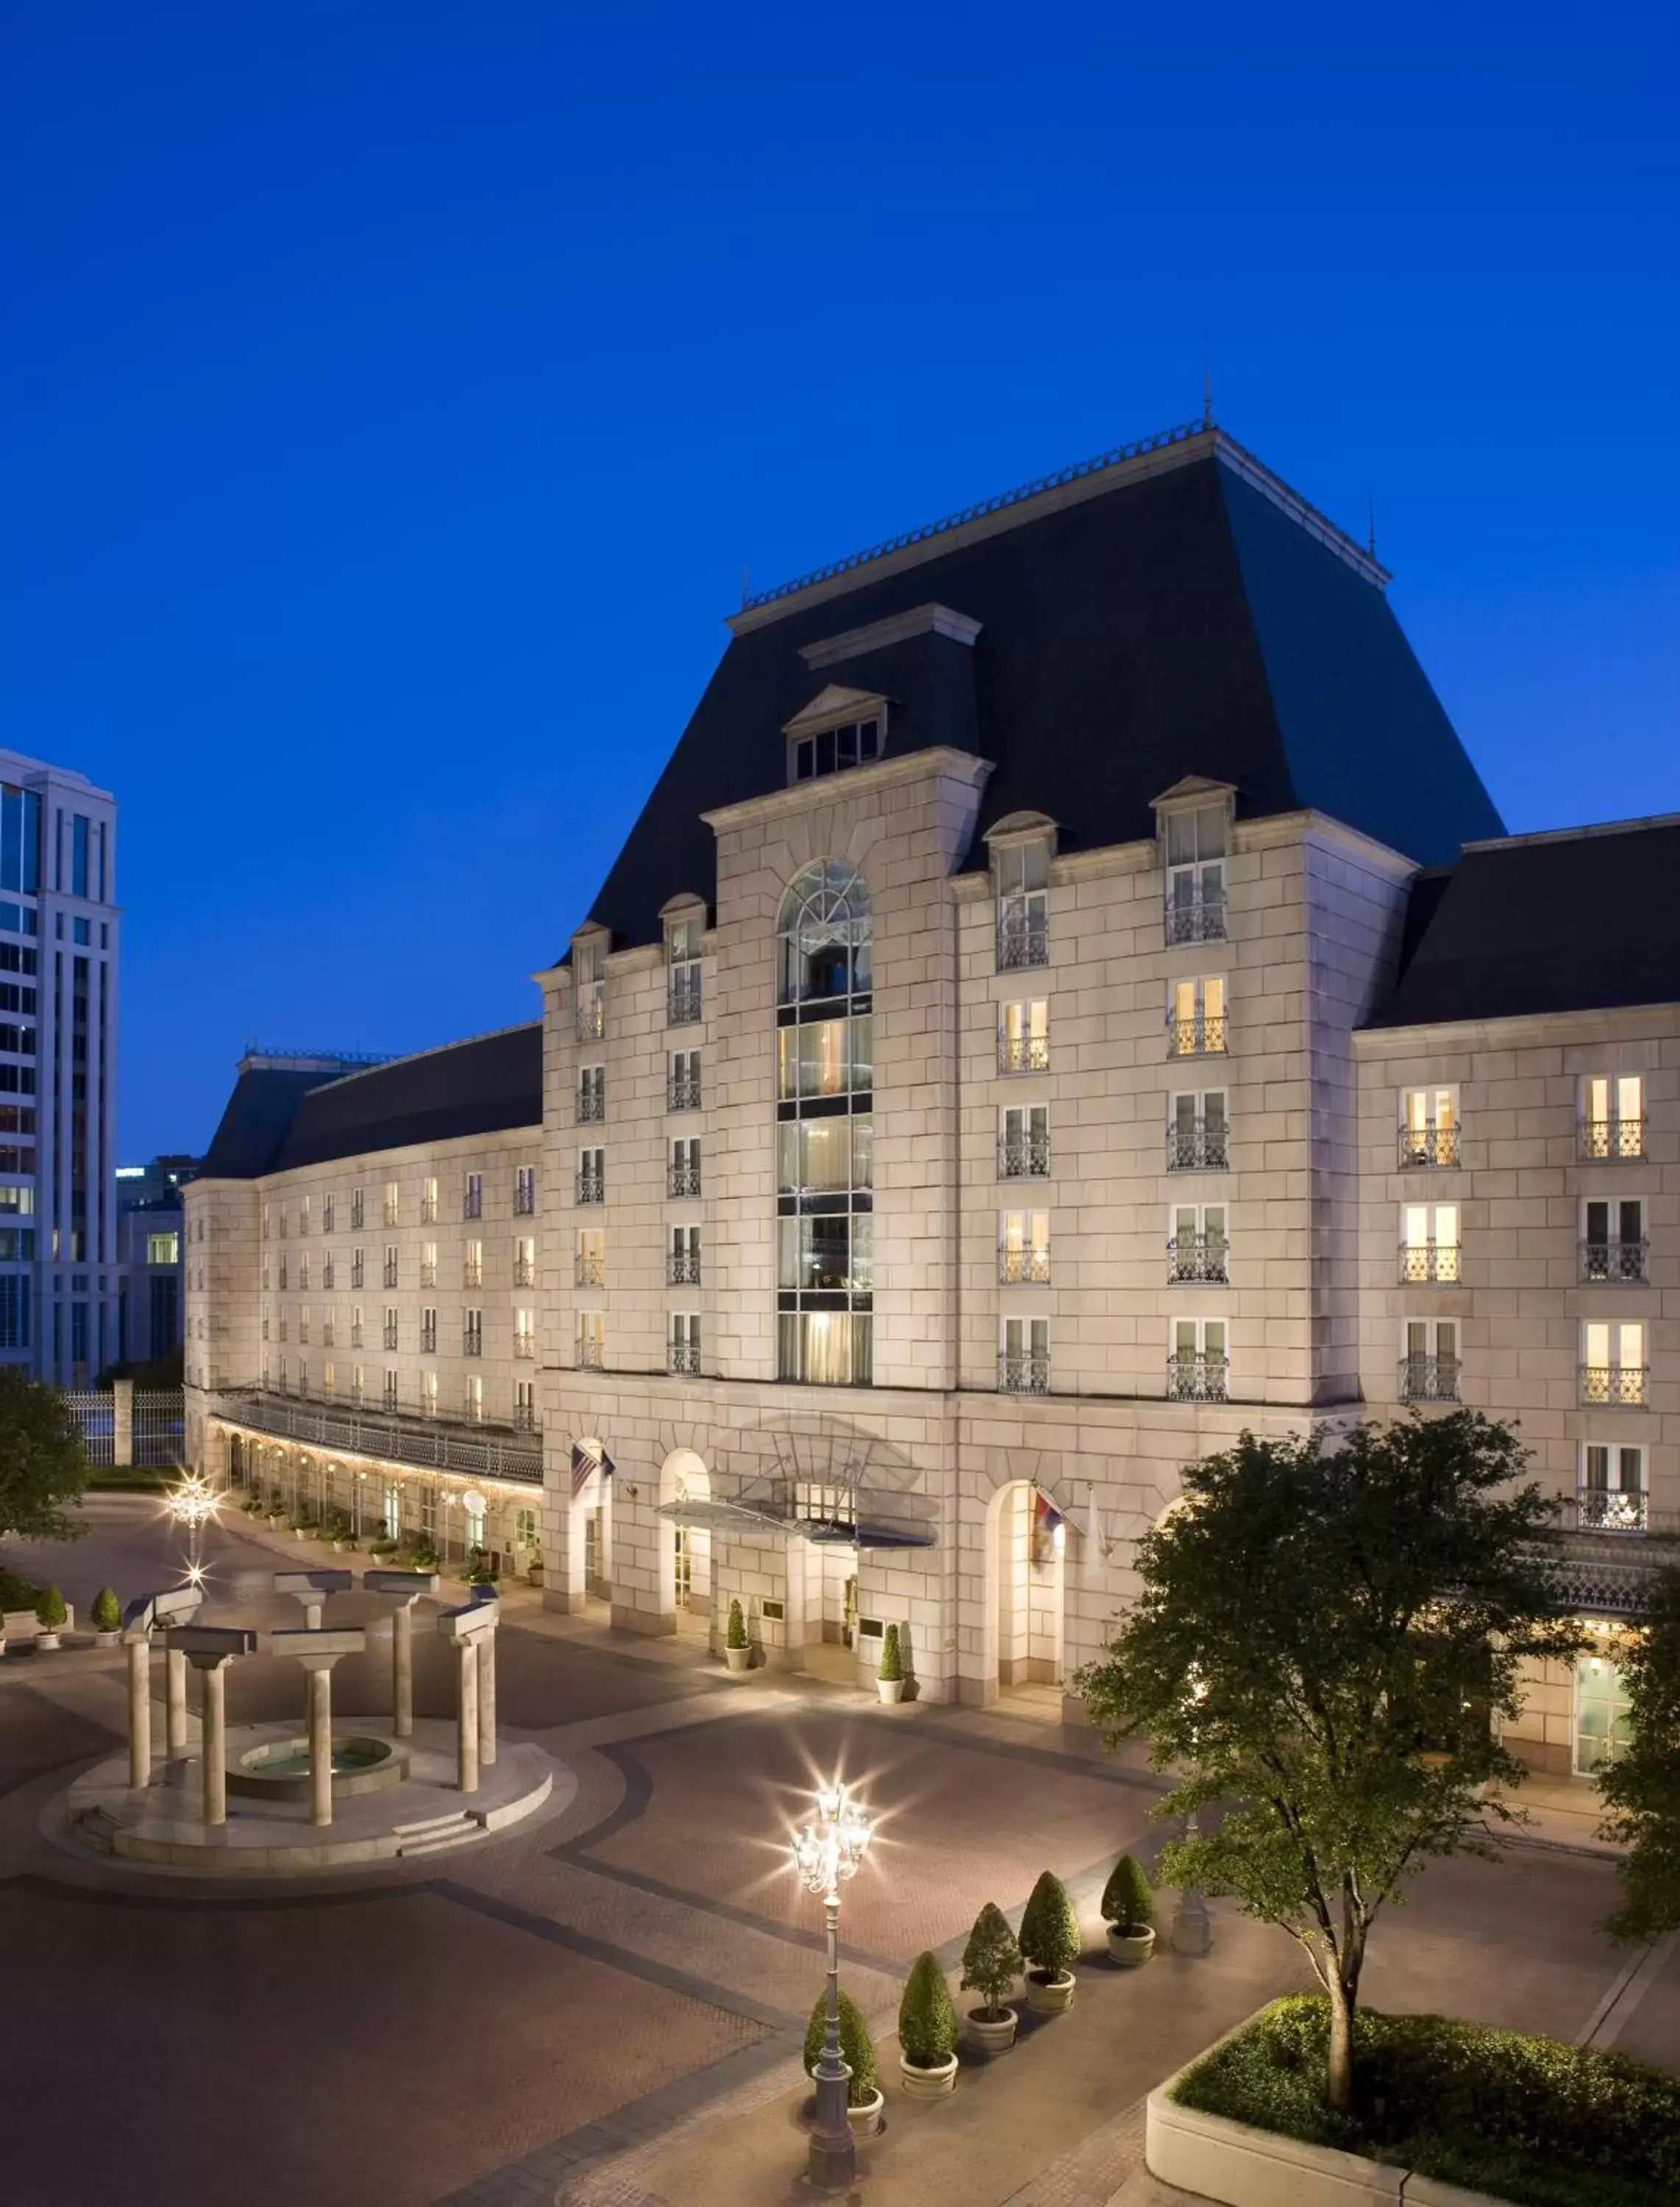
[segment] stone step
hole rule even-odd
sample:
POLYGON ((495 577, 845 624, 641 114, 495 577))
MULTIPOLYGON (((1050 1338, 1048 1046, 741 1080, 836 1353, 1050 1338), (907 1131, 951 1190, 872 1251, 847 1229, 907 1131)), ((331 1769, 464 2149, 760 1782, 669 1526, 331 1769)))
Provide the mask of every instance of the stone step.
POLYGON ((405 1859, 423 1857, 468 1845, 484 1836, 484 1826, 472 1820, 463 1818, 459 1828, 452 1832, 401 1844, 398 1850, 398 1857, 405 1859))
POLYGON ((423 1839, 434 1833, 451 1829, 469 1820, 469 1812, 463 1809, 455 1809, 442 1815, 393 1825, 391 1828, 399 1839, 423 1839))

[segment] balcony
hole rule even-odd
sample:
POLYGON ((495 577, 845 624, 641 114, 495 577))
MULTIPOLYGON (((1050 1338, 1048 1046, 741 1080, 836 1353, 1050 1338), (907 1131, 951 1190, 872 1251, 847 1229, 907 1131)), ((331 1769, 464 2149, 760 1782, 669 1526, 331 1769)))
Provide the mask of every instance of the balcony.
POLYGON ((997 970, 1001 972, 1043 967, 1048 966, 1048 929, 1044 918, 1000 915, 997 938, 997 970))
POLYGON ((668 1369, 673 1374, 686 1376, 698 1376, 700 1370, 700 1349, 697 1343, 673 1339, 668 1344, 668 1369))
POLYGON ((1461 1250, 1456 1244, 1429 1242, 1420 1244, 1402 1243, 1399 1251, 1399 1277, 1403 1283, 1457 1284, 1461 1277, 1461 1250))
POLYGON ((1584 1241, 1579 1244, 1580 1280, 1584 1283, 1645 1283, 1647 1278, 1647 1267, 1648 1241, 1642 1238, 1635 1240, 1584 1241))
POLYGON ((577 1350, 577 1363, 579 1369, 601 1370, 604 1365, 604 1343, 600 1337, 586 1337, 579 1339, 577 1350))
POLYGON ((667 1166, 667 1193, 669 1197, 678 1199, 698 1198, 702 1193, 701 1167, 698 1161, 690 1163, 673 1162, 667 1166))
POLYGON ((601 1040, 605 1032, 605 998, 597 985, 592 991, 580 996, 577 1007, 576 1021, 577 1038, 581 1041, 601 1040))
POLYGON ((1578 1156, 1583 1160, 1628 1161, 1643 1159, 1643 1117, 1621 1119, 1582 1119, 1578 1121, 1578 1156))
POLYGON ((1169 1401, 1223 1403, 1229 1401, 1229 1357, 1210 1353, 1184 1354, 1169 1357, 1166 1394, 1169 1401))
POLYGON ((673 1112, 701 1109, 701 1087, 698 1074, 673 1074, 667 1080, 667 1109, 673 1112))
POLYGON ((1049 1175, 1049 1147, 1048 1133, 1015 1137, 1007 1136, 1000 1138, 998 1147, 998 1177, 1002 1180, 1047 1178, 1049 1175))
POLYGON ((350 1346, 354 1349, 362 1349, 364 1344, 364 1335, 362 1325, 352 1323, 350 1331, 350 1346))
POLYGON ((1652 1511, 1647 1495, 1641 1490, 1613 1489, 1582 1485, 1565 1507, 1565 1525, 1574 1530, 1585 1533, 1680 1534, 1680 1510, 1652 1511))
POLYGON ((603 1253, 579 1252, 575 1258, 575 1283, 577 1287, 604 1285, 606 1259, 603 1253))
POLYGON ((1044 1072, 1049 1069, 1049 1038, 1043 1035, 1013 1036, 999 1035, 997 1045, 997 1069, 1000 1074, 1013 1074, 1044 1072))
POLYGON ((1220 1235, 1173 1236, 1168 1242, 1169 1283, 1189 1284, 1228 1284, 1228 1241, 1220 1235))
POLYGON ((422 1289, 435 1288, 437 1282, 437 1266, 435 1261, 430 1262, 421 1261, 419 1269, 419 1284, 422 1289))
POLYGON ((436 1354, 437 1346, 437 1328, 434 1321, 429 1326, 422 1325, 420 1341, 421 1353, 426 1355, 436 1354))
POLYGON ((998 1388, 1001 1392, 1016 1395, 1044 1395, 1049 1392, 1049 1355, 1001 1352, 998 1360, 998 1388))
POLYGON ((1169 1171, 1221 1170, 1229 1169, 1229 1130, 1223 1123, 1210 1124, 1199 1118, 1188 1125, 1174 1124, 1167 1132, 1167 1168, 1169 1171))
MULTIPOLYGON (((284 1399, 266 1391, 246 1390, 219 1396, 214 1414, 226 1422, 329 1450, 382 1461, 520 1481, 541 1487, 542 1470, 541 1445, 531 1441, 501 1440, 480 1430, 469 1438, 444 1423, 398 1412, 380 1415, 284 1399)), ((535 1432, 534 1413, 525 1432, 535 1432)))
POLYGON ((667 1259, 667 1284, 673 1286, 699 1285, 701 1281, 701 1257, 698 1249, 685 1249, 670 1250, 667 1259))
POLYGON ((534 1175, 517 1177, 514 1190, 513 1211, 516 1216, 530 1216, 535 1214, 536 1206, 536 1184, 534 1175))
POLYGON ((1177 1058, 1227 1053, 1227 1019, 1223 1014, 1205 1014, 1183 1019, 1169 1013, 1167 1019, 1169 1057, 1177 1058))
POLYGON ((1398 1165, 1401 1169, 1458 1167, 1460 1161, 1460 1131, 1456 1126, 1402 1127, 1398 1139, 1398 1165))
POLYGON ((604 1171, 579 1170, 576 1175, 576 1200, 581 1205, 604 1203, 604 1171))
POLYGON ((475 1358, 482 1356, 482 1331, 471 1327, 463 1328, 462 1350, 463 1356, 475 1358))
POLYGON ((1583 1365, 1579 1367, 1580 1402, 1586 1406, 1617 1406, 1644 1409, 1647 1402, 1647 1368, 1642 1366, 1612 1366, 1583 1365))
POLYGON ((577 1123, 603 1123, 605 1117, 605 1089, 593 1086, 578 1090, 576 1116, 577 1123))
POLYGON ((528 1402, 516 1402, 512 1418, 513 1429, 519 1432, 530 1432, 536 1431, 536 1420, 535 1405, 528 1402))
POLYGON ((1399 1399, 1408 1403, 1456 1403, 1459 1401, 1460 1361, 1456 1356, 1421 1355, 1403 1357, 1399 1363, 1399 1399))
POLYGON ((516 1258, 513 1268, 513 1283, 515 1287, 528 1288, 535 1284, 534 1261, 526 1258, 516 1258))
POLYGON ((702 1019, 702 989, 699 973, 696 972, 691 974, 673 975, 669 984, 667 999, 667 1026, 679 1026, 697 1023, 702 1019))
POLYGON ((535 1355, 535 1337, 533 1332, 515 1333, 513 1339, 513 1355, 517 1360, 533 1360, 535 1355))
POLYGON ((1164 940, 1168 947, 1227 940, 1226 900, 1223 894, 1199 892, 1187 899, 1168 902, 1165 907, 1164 940))
POLYGON ((1014 1247, 1005 1246, 998 1249, 998 1281, 1003 1285, 1047 1284, 1050 1278, 1050 1259, 1049 1248, 1014 1247))

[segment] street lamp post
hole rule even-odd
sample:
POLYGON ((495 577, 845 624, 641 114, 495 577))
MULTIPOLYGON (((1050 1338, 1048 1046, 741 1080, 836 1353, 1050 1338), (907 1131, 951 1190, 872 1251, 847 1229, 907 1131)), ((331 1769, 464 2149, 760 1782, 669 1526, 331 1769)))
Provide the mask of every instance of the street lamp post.
POLYGON ((219 1497, 200 1474, 188 1474, 168 1492, 167 1507, 172 1519, 185 1528, 188 1545, 187 1582, 194 1588, 202 1586, 204 1576, 201 1548, 203 1526, 216 1515, 219 1497))
MULTIPOLYGON (((1169 1942, 1175 1952, 1188 1955, 1202 1955, 1210 1952, 1212 1941, 1210 1914, 1202 1889, 1195 1886, 1182 1887, 1170 1926, 1169 1942)), ((1189 1684, 1189 1696, 1193 1707, 1199 1707, 1206 1696, 1206 1682, 1193 1666, 1189 1684)), ((1193 1807, 1186 1819, 1184 1839, 1187 1844, 1199 1838, 1199 1812, 1193 1807)), ((1193 1726, 1191 1733, 1193 1757, 1197 1734, 1193 1726)))
POLYGON ((850 2069, 840 2050, 839 1995, 839 1919, 840 1885, 855 1875, 870 1842, 870 1821, 852 1803, 846 1788, 838 1784, 818 1791, 816 1821, 800 1830, 792 1842, 792 1863, 808 1891, 823 1901, 826 1914, 828 1966, 823 2047, 813 2073, 816 2089, 815 2120, 810 2141, 807 2175, 813 2186, 828 2191, 850 2188, 855 2176, 855 2144, 847 2114, 850 2069))

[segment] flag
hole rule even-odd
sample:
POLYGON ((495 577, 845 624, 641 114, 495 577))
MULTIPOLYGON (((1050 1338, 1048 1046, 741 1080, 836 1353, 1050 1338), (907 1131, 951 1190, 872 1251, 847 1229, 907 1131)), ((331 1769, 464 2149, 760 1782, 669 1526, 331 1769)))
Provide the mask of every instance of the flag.
POLYGON ((571 1452, 571 1492, 575 1499, 581 1492, 593 1473, 599 1471, 604 1479, 611 1479, 616 1468, 614 1462, 603 1448, 598 1456, 574 1442, 571 1452))
POLYGON ((1049 1564, 1056 1553, 1056 1536, 1064 1522, 1061 1513, 1051 1504, 1043 1492, 1035 1489, 1032 1543, 1033 1561, 1038 1564, 1049 1564))

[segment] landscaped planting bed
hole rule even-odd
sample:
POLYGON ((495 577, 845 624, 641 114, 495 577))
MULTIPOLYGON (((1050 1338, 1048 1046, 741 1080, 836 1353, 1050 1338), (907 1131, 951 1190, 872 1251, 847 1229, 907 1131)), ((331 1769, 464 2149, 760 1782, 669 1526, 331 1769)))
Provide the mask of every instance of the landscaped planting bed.
POLYGON ((1440 2180, 1534 2207, 1680 2207, 1680 2078, 1620 2056, 1444 2018, 1360 2013, 1354 2031, 1356 2114, 1339 2116, 1325 2105, 1329 2003, 1317 1995, 1281 1999, 1186 2072, 1171 2096, 1182 2106, 1302 2141, 1399 2164, 1440 2180))

